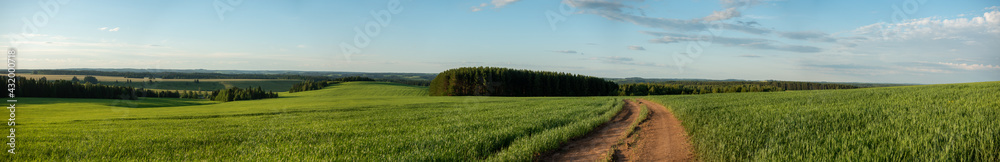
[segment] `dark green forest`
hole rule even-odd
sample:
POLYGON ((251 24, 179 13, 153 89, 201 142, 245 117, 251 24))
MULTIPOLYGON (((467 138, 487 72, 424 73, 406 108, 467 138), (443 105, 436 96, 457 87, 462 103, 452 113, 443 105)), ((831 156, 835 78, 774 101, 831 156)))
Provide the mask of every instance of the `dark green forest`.
POLYGON ((306 81, 294 84, 290 89, 288 93, 293 93, 298 92, 322 89, 327 86, 344 82, 359 81, 378 81, 369 77, 355 76, 351 76, 349 77, 344 77, 331 80, 319 81, 306 81))
POLYGON ((287 79, 310 80, 322 80, 329 79, 329 77, 319 76, 310 76, 286 74, 233 74, 211 73, 193 73, 171 72, 126 72, 104 71, 72 70, 35 70, 31 73, 37 74, 50 75, 85 75, 108 76, 118 76, 128 78, 151 78, 174 79, 287 79))
POLYGON ((298 83, 292 85, 288 92, 291 93, 306 91, 314 90, 318 90, 332 84, 336 84, 335 82, 331 81, 306 81, 298 83))
POLYGON ((596 77, 557 72, 538 71, 493 67, 463 67, 440 72, 430 85, 429 92, 431 96, 597 96, 616 95, 618 88, 618 84, 596 77))
POLYGON ((699 80, 686 80, 684 81, 665 81, 653 83, 640 83, 622 84, 618 95, 627 96, 661 95, 684 94, 730 93, 739 92, 768 92, 792 90, 814 90, 837 89, 855 89, 860 87, 851 85, 831 83, 797 82, 791 81, 723 81, 699 80))
POLYGON ((745 84, 743 85, 693 85, 671 84, 645 83, 636 83, 634 84, 624 84, 620 85, 620 90, 618 95, 623 96, 635 96, 658 95, 690 94, 724 93, 747 92, 766 92, 783 91, 781 87, 762 85, 745 84))
POLYGON ((176 98, 180 98, 182 94, 178 91, 157 91, 139 88, 93 84, 89 82, 84 83, 64 80, 48 81, 44 78, 36 80, 32 78, 27 79, 19 77, 15 77, 15 84, 16 88, 8 86, 8 88, 14 88, 14 94, 17 97, 40 97, 63 98, 86 98, 109 99, 119 99, 134 100, 140 97, 153 97, 176 98))
POLYGON ((270 98, 277 98, 279 94, 272 92, 267 92, 263 90, 259 87, 253 88, 245 88, 231 87, 231 88, 216 90, 211 92, 211 100, 216 101, 223 101, 227 102, 229 101, 252 100, 270 98))

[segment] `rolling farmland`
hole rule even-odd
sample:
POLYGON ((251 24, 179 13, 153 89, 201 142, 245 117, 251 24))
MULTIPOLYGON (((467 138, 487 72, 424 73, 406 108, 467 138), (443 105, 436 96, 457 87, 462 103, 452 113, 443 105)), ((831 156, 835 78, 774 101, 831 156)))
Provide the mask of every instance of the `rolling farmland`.
POLYGON ((995 119, 1000 119, 1000 82, 974 83, 913 86, 845 90, 799 91, 764 93, 741 93, 644 97, 660 102, 673 110, 688 131, 700 159, 707 161, 736 161, 753 160, 776 161, 820 161, 827 160, 842 161, 851 160, 874 161, 1000 161, 1000 123, 995 119))
MULTIPOLYGON (((110 158, 125 160, 208 160, 212 161, 273 159, 292 160, 430 161, 530 161, 539 154, 558 148, 566 141, 581 136, 610 119, 622 109, 622 97, 533 97, 429 96, 426 87, 380 82, 346 82, 320 90, 281 94, 279 98, 225 103, 202 100, 155 98, 133 100, 24 98, 31 110, 18 113, 19 137, 18 151, 32 153, 19 156, 3 156, 8 161, 99 159, 110 158)), ((661 103, 677 116, 688 133, 697 159, 707 161, 771 160, 805 161, 824 159, 853 160, 997 160, 1000 124, 993 120, 1000 116, 997 100, 1000 82, 835 90, 653 96, 641 97, 661 103)), ((657 136, 638 131, 644 137, 657 136)))
POLYGON ((35 103, 25 107, 33 110, 19 113, 19 141, 31 141, 18 144, 18 151, 31 153, 18 156, 4 155, 5 161, 105 159, 110 158, 122 160, 177 160, 194 159, 216 161, 274 159, 295 160, 312 160, 413 161, 428 160, 449 161, 484 160, 517 161, 530 160, 534 153, 557 147, 560 142, 585 133, 595 126, 606 121, 621 108, 619 99, 611 97, 546 98, 474 97, 426 97, 426 88, 374 82, 351 82, 329 87, 325 89, 291 94, 281 93, 281 98, 223 103, 200 100, 172 99, 148 99, 133 101, 93 99, 57 99, 25 98, 23 102, 35 103))

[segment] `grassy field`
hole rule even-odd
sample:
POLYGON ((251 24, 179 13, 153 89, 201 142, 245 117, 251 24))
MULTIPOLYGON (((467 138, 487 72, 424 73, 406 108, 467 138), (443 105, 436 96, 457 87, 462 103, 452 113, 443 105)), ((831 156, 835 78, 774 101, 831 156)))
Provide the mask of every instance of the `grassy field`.
MULTIPOLYGON (((19 98, 17 118, 17 155, 0 154, 0 161, 63 161, 115 159, 125 161, 176 160, 241 161, 262 160, 303 161, 529 161, 537 153, 558 147, 559 143, 584 134, 595 126, 608 120, 621 109, 621 97, 429 97, 426 88, 381 82, 348 82, 314 91, 280 94, 280 98, 225 103, 202 100, 147 98, 135 101, 94 99, 19 98)), ((692 95, 650 96, 645 98, 665 104, 682 121, 690 136, 698 158, 704 161, 927 161, 1000 161, 1000 103, 1000 82, 912 86, 862 89, 692 95)))
POLYGON ((268 160, 289 161, 461 161, 480 160, 503 161, 528 161, 537 152, 558 147, 560 142, 585 133, 595 126, 608 120, 621 109, 620 99, 613 97, 541 97, 523 98, 501 97, 428 97, 426 88, 375 82, 351 82, 332 86, 322 90, 293 93, 281 93, 281 98, 223 103, 200 100, 172 99, 145 99, 136 101, 91 99, 20 98, 17 120, 17 155, 0 154, 0 161, 65 161, 114 159, 118 161, 179 160, 238 161, 268 160))
POLYGON ((840 90, 804 91, 665 96, 646 97, 664 104, 681 119, 689 134, 700 159, 706 161, 847 161, 851 160, 868 161, 1000 161, 1000 114, 1000 82, 977 83, 840 90))

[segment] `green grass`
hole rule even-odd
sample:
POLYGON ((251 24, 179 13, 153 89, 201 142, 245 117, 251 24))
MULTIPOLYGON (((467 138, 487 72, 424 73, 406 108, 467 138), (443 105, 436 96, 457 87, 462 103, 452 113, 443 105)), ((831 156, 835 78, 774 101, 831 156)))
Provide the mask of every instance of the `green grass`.
POLYGON ((699 159, 706 161, 996 161, 1000 159, 1000 115, 1000 82, 913 86, 844 90, 804 91, 663 96, 645 97, 667 105, 682 121, 691 138, 699 159))
POLYGON ((233 161, 477 161, 530 161, 533 155, 544 150, 557 148, 559 143, 575 136, 583 135, 594 127, 608 120, 621 109, 620 99, 612 97, 535 97, 525 98, 503 97, 427 97, 426 88, 375 82, 349 82, 314 91, 280 94, 280 98, 222 103, 198 100, 174 99, 146 99, 133 101, 93 99, 63 99, 21 98, 17 115, 17 155, 0 154, 0 161, 114 161, 186 160, 233 161))

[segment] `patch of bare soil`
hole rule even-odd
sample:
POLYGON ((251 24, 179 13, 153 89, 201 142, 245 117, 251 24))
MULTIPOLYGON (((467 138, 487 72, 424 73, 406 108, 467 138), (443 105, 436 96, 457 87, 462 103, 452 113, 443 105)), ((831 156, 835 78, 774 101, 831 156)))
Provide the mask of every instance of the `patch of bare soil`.
POLYGON ((639 115, 639 106, 635 103, 627 100, 626 103, 618 114, 609 121, 599 126, 584 136, 570 141, 554 152, 536 158, 540 161, 586 161, 590 162, 605 159, 614 146, 618 144, 620 139, 627 137, 627 129, 633 121, 637 119, 639 115))
POLYGON ((693 153, 685 131, 680 121, 673 114, 660 104, 642 99, 638 99, 638 103, 627 99, 622 111, 610 121, 603 124, 583 137, 572 140, 563 145, 560 149, 538 157, 537 160, 542 161, 601 161, 609 159, 613 161, 695 161, 696 159, 693 153), (633 132, 628 131, 630 124, 639 118, 640 105, 646 105, 649 111, 647 118, 639 124, 633 132))
POLYGON ((637 130, 639 138, 635 147, 630 148, 629 151, 635 152, 634 156, 629 158, 635 161, 696 161, 685 130, 680 121, 669 111, 665 107, 658 103, 642 99, 638 99, 641 105, 646 105, 650 112, 646 120, 640 124, 637 130))

